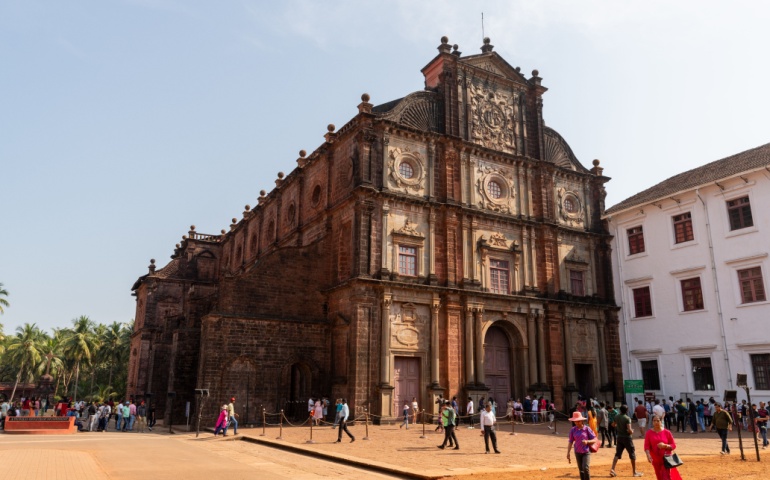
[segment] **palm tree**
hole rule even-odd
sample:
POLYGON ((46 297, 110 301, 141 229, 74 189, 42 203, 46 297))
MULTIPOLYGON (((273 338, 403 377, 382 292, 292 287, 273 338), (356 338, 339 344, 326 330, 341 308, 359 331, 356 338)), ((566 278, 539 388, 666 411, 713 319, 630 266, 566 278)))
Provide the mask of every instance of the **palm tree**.
POLYGON ((94 322, 86 316, 81 316, 73 320, 73 329, 65 336, 63 344, 65 354, 75 361, 75 381, 73 399, 77 402, 77 392, 81 362, 89 365, 98 347, 98 341, 93 332, 94 322))
POLYGON ((117 397, 117 393, 112 391, 112 387, 108 386, 101 385, 97 385, 97 392, 92 395, 91 399, 101 403, 111 398, 117 397))
POLYGON ((101 360, 108 365, 109 375, 107 385, 112 387, 113 370, 115 365, 121 363, 121 356, 124 344, 124 324, 116 321, 107 326, 102 346, 100 350, 101 355, 101 360))
POLYGON ((9 303, 6 298, 2 298, 4 297, 8 297, 8 291, 3 288, 3 284, 1 282, 0 285, 0 314, 4 314, 4 310, 3 307, 8 307, 9 303))
POLYGON ((41 355, 39 349, 39 344, 41 336, 41 332, 35 324, 26 323, 24 326, 17 327, 17 333, 11 340, 7 348, 8 352, 6 361, 18 365, 18 373, 16 379, 10 398, 13 399, 18 385, 22 377, 26 370, 30 370, 41 361, 41 355))

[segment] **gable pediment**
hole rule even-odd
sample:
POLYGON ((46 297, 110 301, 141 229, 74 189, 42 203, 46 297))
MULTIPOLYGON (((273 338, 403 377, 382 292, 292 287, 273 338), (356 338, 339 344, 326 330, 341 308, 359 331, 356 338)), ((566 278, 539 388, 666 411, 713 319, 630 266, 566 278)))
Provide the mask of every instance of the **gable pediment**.
POLYGON ((509 64, 495 52, 490 52, 483 54, 462 58, 460 63, 493 75, 498 76, 522 85, 529 85, 528 81, 522 74, 509 64))

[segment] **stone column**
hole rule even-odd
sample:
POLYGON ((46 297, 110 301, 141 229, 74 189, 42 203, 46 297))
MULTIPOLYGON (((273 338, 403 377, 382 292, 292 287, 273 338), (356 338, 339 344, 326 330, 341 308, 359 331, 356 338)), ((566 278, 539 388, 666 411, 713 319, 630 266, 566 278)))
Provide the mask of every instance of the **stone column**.
POLYGON ((428 239, 429 245, 429 249, 428 253, 429 257, 429 269, 428 276, 431 284, 433 284, 437 281, 435 271, 435 253, 436 249, 435 236, 436 226, 435 228, 436 216, 435 208, 430 210, 429 217, 429 234, 428 239))
POLYGON ((467 384, 472 385, 476 384, 474 361, 474 344, 473 333, 474 329, 473 320, 473 309, 467 305, 465 313, 465 321, 466 325, 465 338, 465 352, 466 374, 466 378, 467 384))
POLYGON ((389 215, 389 206, 386 200, 382 206, 382 230, 381 253, 382 258, 381 267, 381 272, 386 275, 387 275, 389 271, 388 266, 388 250, 387 245, 388 241, 389 215))
POLYGON ((483 316, 483 308, 476 308, 475 331, 475 341, 476 373, 477 384, 481 385, 485 385, 484 363, 484 359, 483 336, 482 332, 483 316))
POLYGON ((599 318, 597 321, 598 345, 598 349, 600 376, 601 386, 605 386, 608 382, 607 363, 607 359, 605 343, 605 327, 603 319, 599 318))
POLYGON ((468 173, 469 169, 465 156, 461 151, 460 158, 460 163, 461 169, 460 173, 461 179, 461 204, 468 205, 470 204, 470 191, 468 186, 470 181, 468 181, 469 175, 468 173))
POLYGON ((434 175, 435 167, 435 144, 433 140, 428 141, 427 154, 427 166, 428 170, 427 181, 427 192, 429 199, 433 200, 435 193, 435 173, 434 175))
POLYGON ((382 141, 382 190, 389 190, 388 185, 388 173, 389 139, 389 135, 387 132, 383 134, 382 141))
POLYGON ((469 184, 470 188, 469 193, 470 205, 473 209, 477 206, 476 197, 476 191, 475 184, 474 180, 477 161, 470 159, 470 153, 468 153, 469 163, 469 173, 468 171, 469 179, 469 184))
MULTIPOLYGON (((463 267, 463 271, 462 280, 470 280, 470 260, 470 253, 468 250, 468 246, 470 242, 468 225, 469 221, 467 217, 461 218, 462 226, 462 249, 463 267)), ((447 255, 450 255, 449 251, 447 255)))
POLYGON ((476 268, 477 264, 477 258, 475 244, 475 233, 477 225, 475 219, 471 218, 470 223, 469 243, 468 248, 468 254, 471 268, 470 271, 470 278, 473 283, 476 282, 478 277, 476 268))
POLYGON ((546 356, 544 324, 545 322, 545 315, 539 314, 537 317, 538 339, 538 356, 539 378, 539 382, 543 384, 547 383, 546 366, 546 356))
POLYGON ((572 318, 568 316, 564 316, 564 340, 565 362, 566 362, 565 366, 567 385, 575 385, 574 372, 574 368, 572 352, 571 331, 572 318))
POLYGON ((537 359, 536 355, 537 351, 536 342, 534 313, 530 312, 528 316, 527 334, 528 336, 528 351, 529 373, 531 385, 538 383, 537 368, 537 359))
POLYGON ((380 361, 381 365, 381 385, 390 385, 390 347, 390 318, 391 294, 387 292, 383 294, 381 317, 382 317, 381 357, 380 361))
POLYGON ((438 388, 440 384, 439 379, 439 363, 440 359, 439 344, 439 316, 440 304, 438 298, 434 297, 432 306, 431 327, 431 383, 433 388, 438 388))

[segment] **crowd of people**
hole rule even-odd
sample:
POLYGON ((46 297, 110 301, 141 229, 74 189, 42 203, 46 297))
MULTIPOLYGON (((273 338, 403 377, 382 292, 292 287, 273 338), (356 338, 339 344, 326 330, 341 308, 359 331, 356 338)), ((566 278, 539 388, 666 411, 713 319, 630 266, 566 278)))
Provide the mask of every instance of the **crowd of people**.
POLYGON ((151 431, 156 422, 154 404, 147 405, 144 400, 135 404, 133 398, 123 401, 116 402, 111 399, 103 402, 92 401, 88 402, 83 400, 75 401, 65 397, 56 403, 50 402, 45 398, 22 398, 18 401, 6 401, 0 404, 0 429, 4 429, 6 417, 31 417, 42 416, 75 417, 74 423, 79 431, 102 432, 109 430, 110 421, 114 418, 114 430, 124 432, 137 431, 141 433, 146 429, 151 431))
POLYGON ((590 480, 590 454, 601 448, 611 448, 615 445, 615 454, 610 472, 611 478, 616 476, 615 467, 626 451, 630 461, 634 476, 639 478, 643 474, 637 471, 634 441, 634 420, 639 430, 639 438, 644 438, 644 449, 647 459, 653 466, 657 480, 681 480, 677 469, 678 457, 673 453, 677 446, 670 426, 676 425, 678 433, 694 433, 717 430, 721 441, 721 454, 729 456, 730 450, 727 438, 734 425, 753 433, 764 449, 768 447, 767 426, 770 416, 766 403, 748 405, 745 399, 740 405, 721 404, 710 398, 708 402, 701 400, 694 402, 688 398, 677 401, 670 399, 642 400, 635 398, 633 410, 624 404, 620 408, 590 399, 586 402, 579 402, 570 411, 570 420, 574 425, 570 432, 567 458, 571 463, 571 452, 575 454, 581 480, 590 480))

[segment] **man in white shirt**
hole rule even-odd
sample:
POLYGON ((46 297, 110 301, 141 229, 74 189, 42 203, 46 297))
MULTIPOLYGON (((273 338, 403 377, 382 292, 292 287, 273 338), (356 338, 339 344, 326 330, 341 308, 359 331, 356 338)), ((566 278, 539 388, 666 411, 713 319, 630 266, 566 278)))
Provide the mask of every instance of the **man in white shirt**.
POLYGON ((355 438, 349 431, 347 427, 347 421, 349 414, 349 408, 347 404, 347 401, 344 397, 342 400, 342 407, 340 411, 340 420, 338 434, 338 438, 336 442, 340 444, 343 430, 351 439, 350 442, 354 442, 355 438))
POLYGON ((662 420, 664 420, 666 414, 665 407, 661 406, 659 398, 655 400, 655 405, 653 406, 652 411, 653 415, 657 416, 662 420))
POLYGON ((537 423, 538 419, 538 411, 539 403, 536 398, 534 399, 533 399, 531 408, 532 418, 533 423, 537 423))
POLYGON ((491 436, 494 451, 497 455, 501 453, 497 447, 497 440, 495 430, 496 417, 492 411, 491 404, 487 403, 485 410, 480 413, 480 425, 484 432, 485 450, 486 455, 490 453, 489 446, 489 440, 491 436))
POLYGON ((469 416, 469 420, 470 426, 467 428, 472 429, 474 428, 474 423, 473 416, 475 412, 474 407, 474 403, 471 397, 468 397, 468 401, 466 409, 467 415, 469 416))

